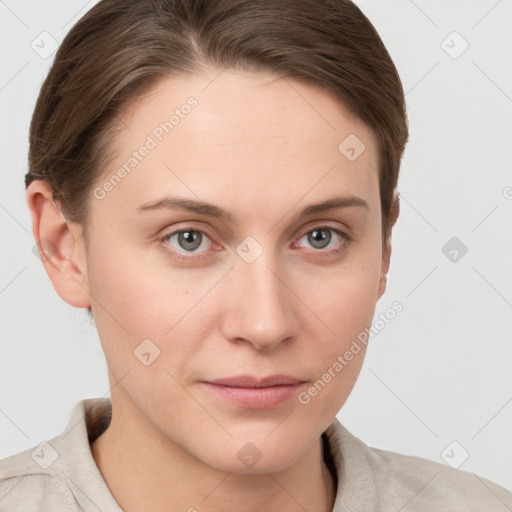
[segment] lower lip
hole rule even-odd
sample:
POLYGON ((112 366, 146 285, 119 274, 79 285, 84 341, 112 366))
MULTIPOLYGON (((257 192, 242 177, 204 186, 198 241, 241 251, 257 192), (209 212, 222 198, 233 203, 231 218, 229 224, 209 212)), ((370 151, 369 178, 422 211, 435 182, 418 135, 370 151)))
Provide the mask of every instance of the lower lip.
POLYGON ((204 382, 207 387, 222 397, 236 404, 241 407, 255 409, 267 409, 275 407, 286 402, 294 396, 296 396, 303 384, 273 386, 269 387, 255 388, 231 387, 204 382))

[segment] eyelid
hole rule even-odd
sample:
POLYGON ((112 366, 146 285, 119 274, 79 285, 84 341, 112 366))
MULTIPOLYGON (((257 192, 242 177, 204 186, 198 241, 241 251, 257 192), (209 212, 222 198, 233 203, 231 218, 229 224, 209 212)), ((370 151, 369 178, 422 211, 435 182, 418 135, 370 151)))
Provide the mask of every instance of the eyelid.
POLYGON ((176 234, 181 232, 192 231, 200 233, 206 236, 213 242, 212 238, 205 229, 189 225, 185 225, 177 228, 175 228, 171 231, 165 231, 159 236, 159 240, 165 240, 176 234))
POLYGON ((317 229, 321 229, 326 228, 331 229, 339 233, 344 236, 348 239, 351 239, 350 230, 344 226, 343 228, 338 225, 332 225, 329 223, 333 221, 313 221, 307 225, 299 231, 300 235, 298 235, 297 239, 301 238, 305 235, 317 229))

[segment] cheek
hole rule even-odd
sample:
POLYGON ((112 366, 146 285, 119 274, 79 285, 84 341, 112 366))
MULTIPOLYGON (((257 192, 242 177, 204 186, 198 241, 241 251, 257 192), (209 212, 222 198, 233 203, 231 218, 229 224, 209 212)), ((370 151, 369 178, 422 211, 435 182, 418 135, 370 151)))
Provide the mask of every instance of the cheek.
POLYGON ((295 288, 304 301, 329 329, 324 328, 324 334, 334 342, 325 345, 337 347, 341 340, 347 340, 352 338, 371 323, 376 305, 381 270, 379 250, 372 247, 355 251, 338 266, 328 269, 319 269, 313 272, 304 272, 296 279, 295 288))
POLYGON ((226 271, 224 267, 213 271, 181 269, 166 264, 162 256, 156 265, 154 258, 145 256, 153 251, 142 251, 127 247, 121 250, 122 244, 114 241, 108 244, 98 240, 89 257, 91 294, 93 298, 93 312, 98 333, 106 351, 112 355, 112 362, 124 360, 128 364, 133 356, 133 351, 144 339, 151 339, 162 352, 172 344, 173 353, 183 355, 198 347, 190 341, 205 339, 215 313, 210 291, 226 271))
MULTIPOLYGON (((313 319, 319 327, 314 330, 315 341, 313 358, 316 362, 316 377, 321 380, 313 391, 317 407, 331 411, 339 409, 347 397, 358 375, 364 359, 368 337, 367 330, 371 324, 375 310, 380 274, 380 251, 372 247, 371 250, 360 251, 354 254, 347 262, 334 272, 319 274, 312 274, 301 279, 300 295, 307 298, 306 303, 320 321, 310 315, 309 326, 313 325, 313 319)), ((307 330, 306 323, 302 330, 307 330)))

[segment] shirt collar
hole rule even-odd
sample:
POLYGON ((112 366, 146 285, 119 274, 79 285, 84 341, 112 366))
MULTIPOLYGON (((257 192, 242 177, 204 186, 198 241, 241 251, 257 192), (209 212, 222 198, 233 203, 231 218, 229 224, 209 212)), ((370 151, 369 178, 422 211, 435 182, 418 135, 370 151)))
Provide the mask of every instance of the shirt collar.
POLYGON ((328 441, 329 449, 336 471, 338 481, 337 486, 337 493, 332 512, 372 512, 377 511, 377 490, 373 470, 365 454, 368 448, 363 442, 353 435, 335 417, 324 433, 328 441))
POLYGON ((89 439, 89 432, 93 433, 101 419, 110 414, 111 408, 110 398, 90 398, 78 402, 73 409, 68 423, 60 437, 60 455, 64 473, 77 502, 84 512, 123 512, 115 500, 101 474, 92 454, 89 439))

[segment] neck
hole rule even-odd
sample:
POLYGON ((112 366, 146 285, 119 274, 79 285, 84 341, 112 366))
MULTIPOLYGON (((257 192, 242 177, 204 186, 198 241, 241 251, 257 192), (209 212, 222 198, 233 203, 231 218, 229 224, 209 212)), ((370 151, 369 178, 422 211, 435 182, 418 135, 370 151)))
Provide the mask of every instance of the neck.
POLYGON ((133 410, 125 419, 122 411, 116 408, 108 429, 91 443, 92 454, 113 496, 124 511, 131 512, 151 510, 157 512, 176 510, 211 512, 221 510, 226 512, 244 510, 248 512, 292 511, 331 512, 334 504, 335 490, 333 478, 323 459, 323 445, 320 437, 291 467, 277 473, 251 474, 226 473, 203 463, 164 436, 133 410))

